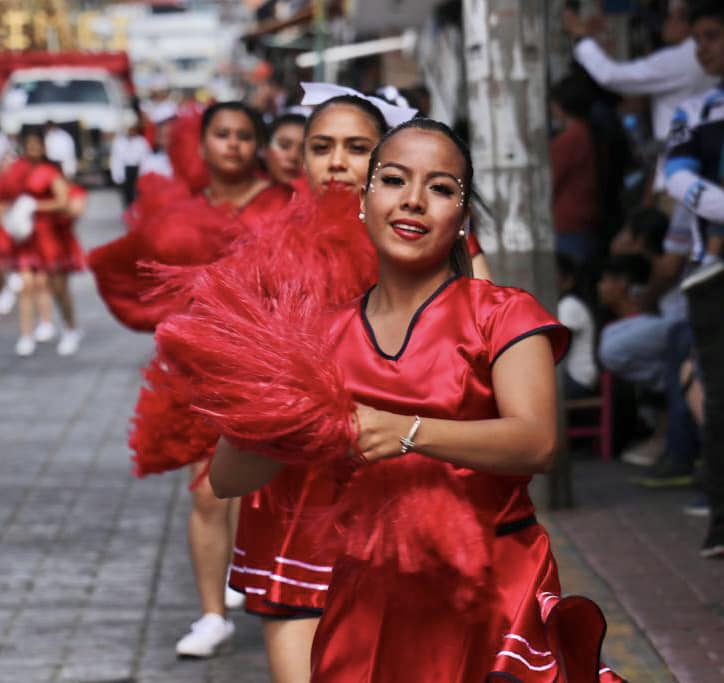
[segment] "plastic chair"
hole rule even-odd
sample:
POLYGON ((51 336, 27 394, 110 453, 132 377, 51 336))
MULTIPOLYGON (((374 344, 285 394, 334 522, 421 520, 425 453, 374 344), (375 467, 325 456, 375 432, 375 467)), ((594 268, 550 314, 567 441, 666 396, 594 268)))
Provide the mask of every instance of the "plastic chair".
POLYGON ((585 412, 590 413, 596 417, 588 424, 569 426, 567 430, 568 440, 583 438, 595 438, 598 442, 600 458, 609 462, 613 456, 613 375, 608 371, 602 371, 600 378, 600 395, 589 398, 566 400, 564 404, 567 416, 570 420, 571 413, 581 414, 585 412))

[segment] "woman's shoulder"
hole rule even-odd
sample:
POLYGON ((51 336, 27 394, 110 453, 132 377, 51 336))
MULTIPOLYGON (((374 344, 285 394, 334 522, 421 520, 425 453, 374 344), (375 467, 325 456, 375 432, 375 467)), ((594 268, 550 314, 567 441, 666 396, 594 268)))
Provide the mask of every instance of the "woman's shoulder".
POLYGON ((461 278, 461 290, 468 296, 478 312, 483 313, 491 313, 497 308, 513 303, 524 306, 541 307, 540 302, 528 291, 519 287, 498 285, 489 280, 473 278, 461 278))
POLYGON ((521 288, 497 285, 487 280, 466 279, 463 286, 468 292, 477 329, 490 350, 493 360, 515 342, 533 334, 543 333, 551 339, 556 357, 561 357, 568 345, 569 338, 568 332, 551 312, 546 309, 531 293, 521 288))

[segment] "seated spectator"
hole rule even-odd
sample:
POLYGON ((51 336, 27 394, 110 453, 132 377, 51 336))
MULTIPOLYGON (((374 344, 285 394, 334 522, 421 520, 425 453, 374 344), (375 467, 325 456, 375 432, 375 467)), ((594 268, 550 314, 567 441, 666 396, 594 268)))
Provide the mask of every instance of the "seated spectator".
POLYGON ((690 211, 681 205, 677 205, 670 219, 663 211, 653 208, 639 208, 632 213, 627 224, 613 239, 610 250, 612 255, 623 254, 639 254, 647 258, 651 264, 651 277, 640 293, 642 310, 651 313, 656 313, 672 320, 685 321, 687 312, 686 301, 679 287, 687 265, 692 245, 691 232, 691 222, 694 218, 690 211))
POLYGON ((599 344, 599 359, 603 366, 628 381, 642 386, 651 391, 663 392, 665 388, 665 365, 666 339, 671 322, 660 316, 642 312, 640 293, 647 283, 651 272, 651 265, 648 259, 638 254, 623 254, 611 257, 605 266, 598 286, 599 302, 614 315, 615 320, 603 328, 599 344))
POLYGON ((557 318, 572 331, 571 346, 564 362, 564 392, 567 399, 585 398, 594 395, 598 379, 598 370, 595 359, 595 344, 596 332, 594 318, 591 311, 579 293, 577 285, 577 270, 574 261, 564 254, 556 254, 559 293, 560 295, 557 310, 557 318))
POLYGON ((559 131, 550 143, 550 156, 553 178, 553 215, 556 252, 565 254, 579 265, 589 260, 595 250, 597 228, 599 220, 599 200, 597 186, 596 156, 592 134, 586 119, 591 108, 587 87, 576 77, 567 77, 552 87, 551 94, 551 111, 555 128, 559 131))
POLYGON ((668 334, 664 361, 666 369, 666 410, 659 415, 654 433, 650 438, 634 444, 621 453, 621 460, 633 465, 650 466, 659 461, 657 467, 638 483, 653 487, 667 486, 679 480, 678 473, 689 470, 699 451, 699 434, 689 409, 684 401, 677 375, 679 366, 691 352, 693 338, 686 316, 686 301, 679 287, 691 249, 691 214, 685 207, 677 205, 670 221, 664 213, 655 209, 643 208, 633 213, 627 225, 614 239, 611 248, 615 254, 637 253, 649 258, 652 268, 651 277, 640 293, 641 311, 660 316, 672 322, 668 334), (672 460, 680 461, 681 465, 672 466, 672 460), (668 476, 672 472, 676 473, 675 477, 668 476))

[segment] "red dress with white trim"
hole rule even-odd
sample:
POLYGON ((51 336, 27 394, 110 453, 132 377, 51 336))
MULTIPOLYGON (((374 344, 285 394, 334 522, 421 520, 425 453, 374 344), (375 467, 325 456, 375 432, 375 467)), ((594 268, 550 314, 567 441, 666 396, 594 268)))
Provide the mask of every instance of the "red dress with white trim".
POLYGON ((229 582, 230 587, 246 595, 245 610, 250 613, 271 618, 301 618, 321 615, 325 603, 335 554, 331 545, 320 545, 315 523, 317 512, 330 506, 335 500, 338 484, 332 473, 322 469, 287 466, 272 483, 242 499, 239 521, 229 582))
MULTIPOLYGON (((37 270, 48 273, 67 272, 81 270, 84 266, 84 259, 82 251, 72 231, 68 228, 68 218, 60 212, 35 211, 33 217, 33 231, 29 238, 21 242, 12 242, 9 246, 4 266, 14 270, 37 270)), ((54 165, 48 162, 32 163, 22 157, 15 162, 4 172, 5 178, 3 184, 13 200, 23 193, 39 200, 53 199, 52 186, 55 180, 62 177, 61 171, 54 165)))
MULTIPOLYGON (((463 468, 412 453, 359 467, 342 492, 337 507, 337 523, 343 530, 344 549, 335 563, 325 609, 312 649, 312 683, 397 683, 404 680, 419 683, 479 683, 498 680, 525 683, 585 683, 622 681, 598 661, 606 623, 597 605, 581 597, 563 598, 547 532, 537 523, 527 489, 529 477, 492 475, 463 468)), ((449 280, 425 302, 414 316, 401 349, 392 357, 380 349, 365 315, 367 297, 341 310, 334 318, 335 359, 356 401, 387 411, 430 418, 474 420, 498 418, 491 377, 493 364, 510 346, 534 333, 549 337, 557 360, 565 353, 569 336, 564 328, 525 291, 458 277, 449 280)))
MULTIPOLYGON (((322 614, 337 546, 328 540, 333 533, 318 531, 319 510, 327 510, 334 503, 339 486, 336 473, 325 467, 310 468, 287 466, 274 481, 253 494, 242 498, 229 585, 246 596, 245 609, 251 613, 272 618, 302 618, 322 614)), ((256 261, 262 272, 282 271, 285 279, 307 280, 304 289, 315 293, 327 304, 338 305, 360 295, 376 278, 376 255, 367 235, 366 227, 358 220, 358 198, 347 191, 330 191, 318 196, 303 186, 277 221, 269 225, 254 249, 258 254, 256 261)), ((244 248, 230 260, 229 269, 238 271, 246 257, 244 248)))

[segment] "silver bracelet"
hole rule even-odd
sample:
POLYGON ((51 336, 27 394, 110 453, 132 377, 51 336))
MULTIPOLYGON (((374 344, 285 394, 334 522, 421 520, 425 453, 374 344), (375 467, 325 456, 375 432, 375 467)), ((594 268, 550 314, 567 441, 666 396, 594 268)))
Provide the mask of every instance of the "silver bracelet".
POLYGON ((415 419, 411 428, 406 437, 400 437, 401 448, 400 453, 405 454, 416 447, 414 439, 422 421, 419 416, 415 416, 415 419))

